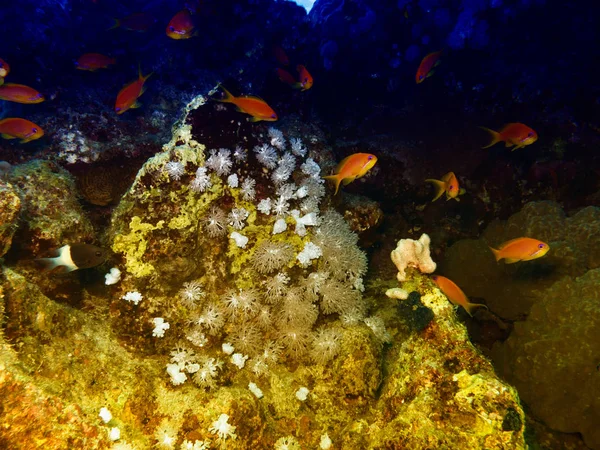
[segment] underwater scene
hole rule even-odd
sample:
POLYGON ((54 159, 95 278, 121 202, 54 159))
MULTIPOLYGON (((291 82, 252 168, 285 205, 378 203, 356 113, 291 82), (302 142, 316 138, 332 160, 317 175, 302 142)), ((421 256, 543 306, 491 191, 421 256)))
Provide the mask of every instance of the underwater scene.
POLYGON ((1 0, 0 15, 0 450, 73 449, 393 450, 600 449, 600 5, 589 1, 497 0, 1 0))

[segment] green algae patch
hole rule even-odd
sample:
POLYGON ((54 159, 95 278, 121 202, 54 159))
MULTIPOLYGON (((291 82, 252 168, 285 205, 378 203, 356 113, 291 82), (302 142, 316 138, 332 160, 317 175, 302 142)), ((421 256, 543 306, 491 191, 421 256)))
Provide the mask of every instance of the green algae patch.
POLYGON ((112 251, 125 255, 125 264, 128 272, 138 278, 148 276, 155 272, 154 265, 142 261, 148 245, 147 239, 147 235, 155 230, 162 229, 164 224, 164 220, 159 221, 155 226, 149 223, 143 223, 139 216, 135 216, 130 219, 129 228, 130 232, 127 234, 120 234, 116 236, 112 247, 112 251))

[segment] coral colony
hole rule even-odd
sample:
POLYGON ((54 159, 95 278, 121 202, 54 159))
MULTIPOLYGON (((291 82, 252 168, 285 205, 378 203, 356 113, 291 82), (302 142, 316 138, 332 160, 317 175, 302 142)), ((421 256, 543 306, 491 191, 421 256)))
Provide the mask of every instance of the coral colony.
MULTIPOLYGON (((300 138, 286 139, 278 129, 269 128, 267 142, 258 145, 248 154, 238 147, 233 152, 227 149, 210 150, 204 166, 191 167, 176 159, 167 160, 162 169, 171 182, 187 182, 193 198, 200 198, 209 190, 220 193, 205 207, 206 212, 199 225, 210 239, 230 240, 234 253, 247 261, 239 272, 225 281, 223 293, 216 296, 199 278, 184 282, 176 295, 176 301, 185 312, 185 323, 166 309, 163 317, 152 317, 153 337, 162 338, 174 333, 181 341, 172 352, 166 371, 173 385, 178 386, 189 380, 206 389, 216 388, 226 365, 251 372, 255 377, 264 376, 277 361, 294 360, 327 364, 339 351, 344 330, 340 327, 317 323, 320 317, 336 315, 346 324, 356 324, 366 318, 367 309, 361 295, 363 277, 367 267, 366 256, 357 246, 357 238, 340 215, 331 209, 322 209, 320 205, 325 193, 320 167, 308 154, 308 150, 300 138), (256 192, 256 179, 261 179, 261 193, 256 192), (235 199, 228 207, 221 199, 235 199), (257 235, 257 227, 265 231, 257 235), (248 283, 248 275, 254 282, 248 283)), ((143 293, 134 291, 124 294, 123 299, 143 308, 143 293)), ((263 396, 257 385, 252 383, 254 395, 263 396)))

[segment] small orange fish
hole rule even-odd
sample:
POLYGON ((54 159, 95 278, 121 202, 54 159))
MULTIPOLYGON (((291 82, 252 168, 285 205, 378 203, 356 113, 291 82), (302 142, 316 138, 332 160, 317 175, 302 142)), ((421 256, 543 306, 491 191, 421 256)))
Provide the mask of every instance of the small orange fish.
POLYGON ((114 25, 107 30, 109 30, 121 27, 122 28, 130 31, 143 32, 147 31, 150 28, 156 23, 156 19, 148 13, 142 12, 137 12, 139 13, 134 13, 122 19, 114 19, 114 25))
POLYGON ((306 68, 302 65, 298 65, 297 70, 299 74, 299 81, 301 90, 303 91, 307 90, 311 88, 313 84, 313 78, 306 68))
POLYGON ((439 58, 440 58, 442 51, 438 51, 429 54, 423 58, 416 73, 416 83, 419 84, 429 77, 433 75, 434 71, 433 68, 440 64, 439 58))
POLYGON ((488 148, 499 142, 504 141, 506 147, 514 147, 511 151, 524 147, 533 143, 538 139, 537 133, 529 127, 521 123, 508 123, 499 133, 486 127, 479 127, 491 133, 492 141, 487 145, 481 148, 488 148))
POLYGON ((2 85, 4 81, 4 78, 8 75, 10 71, 10 67, 8 63, 7 63, 2 59, 0 57, 0 85, 2 85))
POLYGON ((43 102, 45 99, 41 93, 34 89, 25 85, 10 83, 6 83, 0 86, 0 100, 12 101, 13 102, 25 104, 34 104, 43 102))
POLYGON ((112 64, 116 64, 116 59, 97 53, 86 53, 79 57, 79 58, 75 63, 76 69, 90 71, 95 71, 101 68, 106 68, 112 64))
POLYGON ((521 237, 502 243, 499 249, 490 248, 494 255, 497 261, 504 259, 506 264, 510 264, 522 261, 527 261, 543 257, 550 249, 549 245, 541 241, 526 237, 521 237))
POLYGON ((346 185, 363 176, 377 163, 377 157, 374 155, 366 153, 355 153, 343 159, 338 165, 333 175, 323 177, 324 179, 332 181, 335 183, 335 195, 337 194, 340 183, 346 185))
POLYGON ((459 183, 457 178, 453 172, 449 172, 443 176, 441 180, 431 179, 426 179, 425 182, 429 182, 433 184, 436 190, 435 197, 431 200, 433 202, 440 198, 445 192, 447 200, 454 199, 457 201, 461 201, 457 196, 464 194, 465 190, 459 187, 459 183))
POLYGON ((115 104, 115 112, 120 115, 131 108, 137 108, 142 105, 136 100, 144 93, 145 89, 144 82, 153 74, 151 73, 145 76, 142 75, 141 69, 138 70, 138 78, 121 89, 117 96, 115 104))
POLYGON ((255 122, 263 120, 266 121, 276 121, 278 117, 274 110, 261 98, 254 96, 243 96, 235 97, 221 85, 220 86, 224 93, 224 97, 220 99, 214 99, 217 101, 234 104, 237 108, 238 111, 248 114, 252 116, 248 121, 255 122))
POLYGON ((280 80, 281 81, 293 87, 296 83, 299 87, 299 83, 297 83, 296 79, 290 73, 284 69, 280 68, 275 69, 276 74, 280 80))
POLYGON ((5 139, 12 139, 19 138, 21 139, 20 143, 26 143, 36 139, 38 139, 44 135, 43 129, 34 123, 22 118, 7 118, 0 121, 0 134, 5 139))
POLYGON ((279 63, 285 66, 288 66, 290 62, 289 58, 286 53, 282 47, 278 45, 274 45, 272 48, 274 56, 279 63))
POLYGON ((467 313, 471 316, 473 315, 473 310, 482 307, 488 309, 487 305, 481 304, 471 303, 465 294, 454 282, 447 278, 439 275, 433 275, 431 278, 441 291, 443 292, 452 304, 463 307, 467 313))
POLYGON ((188 9, 183 9, 172 18, 167 26, 166 31, 167 36, 175 40, 188 39, 198 34, 194 30, 195 26, 190 13, 188 9))

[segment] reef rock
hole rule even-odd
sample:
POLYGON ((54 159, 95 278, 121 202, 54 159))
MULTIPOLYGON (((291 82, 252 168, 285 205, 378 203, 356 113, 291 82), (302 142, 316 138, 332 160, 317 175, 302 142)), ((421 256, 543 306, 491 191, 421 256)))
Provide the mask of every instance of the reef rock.
POLYGON ((565 275, 576 276, 583 275, 587 270, 600 266, 600 207, 586 207, 570 217, 566 217, 559 205, 553 202, 542 201, 527 203, 520 212, 512 216, 505 222, 497 221, 490 224, 479 241, 470 239, 458 241, 447 250, 444 260, 440 264, 440 271, 458 284, 468 296, 482 298, 493 312, 506 319, 517 319, 526 315, 537 298, 533 292, 548 287, 565 275), (488 247, 495 247, 508 240, 523 236, 539 239, 549 244, 551 249, 545 257, 530 261, 509 265, 502 262, 497 263, 488 247))
POLYGON ((0 181, 0 257, 4 255, 7 252, 11 245, 13 236, 17 227, 17 223, 21 206, 21 202, 13 187, 9 184, 0 181))
POLYGON ((502 374, 516 386, 522 398, 531 409, 533 413, 553 429, 569 433, 581 433, 589 448, 600 449, 600 387, 598 383, 598 369, 600 350, 600 316, 598 308, 600 300, 600 269, 594 269, 579 277, 565 276, 548 288, 535 292, 536 299, 525 322, 516 322, 513 332, 505 343, 497 344, 492 351, 502 374))

